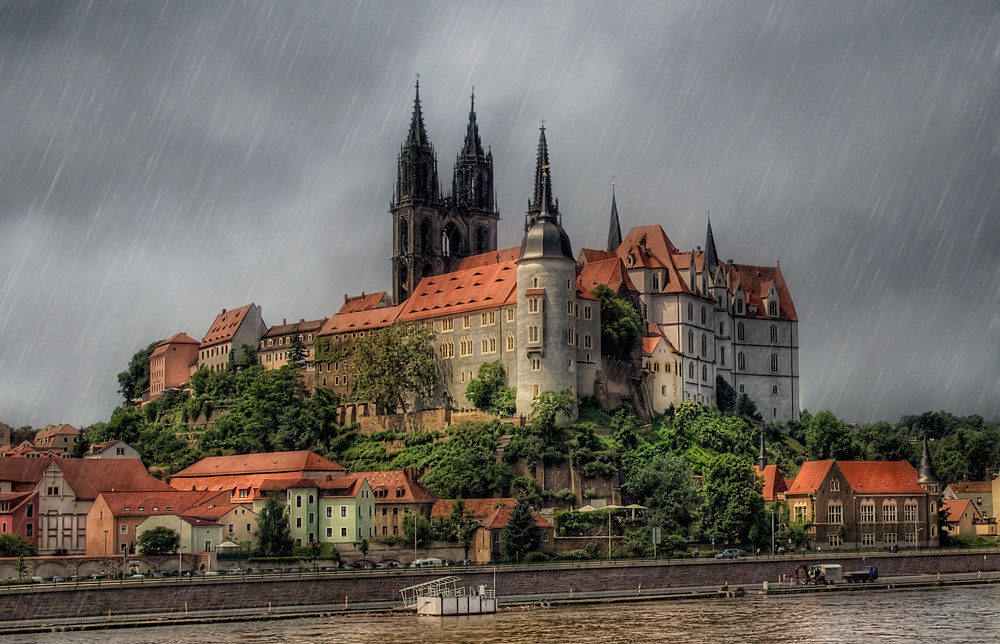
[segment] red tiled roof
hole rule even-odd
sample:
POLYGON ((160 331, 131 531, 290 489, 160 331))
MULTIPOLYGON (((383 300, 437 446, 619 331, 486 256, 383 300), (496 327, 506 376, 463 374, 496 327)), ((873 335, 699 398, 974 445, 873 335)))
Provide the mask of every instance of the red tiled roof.
POLYGON ((102 491, 101 495, 115 517, 129 516, 134 517, 160 515, 177 515, 185 513, 191 507, 204 502, 211 498, 218 496, 218 492, 194 491, 180 491, 172 489, 164 491, 102 491))
POLYGON ((779 319, 797 321, 796 311, 783 277, 780 267, 766 267, 746 265, 730 264, 721 264, 729 277, 730 290, 735 293, 737 284, 741 286, 746 296, 748 306, 757 306, 757 313, 752 315, 748 312, 747 317, 767 318, 767 312, 763 302, 762 295, 767 295, 767 289, 762 290, 765 284, 769 285, 773 281, 779 300, 779 319))
POLYGON ((589 261, 578 268, 578 285, 590 291, 599 284, 606 284, 613 292, 617 293, 624 282, 626 290, 637 291, 628 274, 621 260, 617 256, 613 256, 609 259, 589 261))
POLYGON ((43 440, 59 435, 79 435, 80 431, 76 428, 68 424, 61 424, 53 427, 46 428, 38 433, 35 437, 36 444, 43 440))
POLYGON ((404 302, 400 320, 416 320, 462 313, 501 306, 516 297, 516 264, 509 261, 422 278, 409 298, 404 302))
MULTIPOLYGON (((483 519, 488 516, 497 508, 498 504, 505 507, 512 508, 516 505, 516 499, 512 498, 485 498, 483 499, 463 499, 464 507, 464 513, 471 516, 475 519, 483 519)), ((431 519, 440 516, 450 516, 456 499, 442 499, 435 502, 431 510, 431 519)))
POLYGON ((807 461, 803 463, 793 482, 788 488, 788 494, 806 494, 818 489, 834 461, 830 460, 824 460, 820 461, 807 461))
POLYGON ((127 491, 139 490, 158 491, 167 491, 171 489, 167 484, 149 474, 139 459, 53 459, 53 463, 61 470, 67 483, 73 490, 78 500, 93 500, 102 492, 110 490, 127 491))
POLYGON ((296 323, 290 324, 275 325, 269 329, 263 338, 272 338, 292 334, 315 332, 322 328, 328 318, 310 321, 301 321, 296 323))
MULTIPOLYGON (((946 521, 950 523, 957 523, 963 518, 964 514, 969 508, 971 501, 970 499, 951 499, 942 501, 940 508, 942 515, 947 515, 946 521)), ((978 509, 973 505, 974 514, 978 513, 978 509)))
POLYGON ((767 501, 775 501, 778 494, 786 492, 785 478, 781 476, 781 473, 776 464, 770 464, 765 466, 762 474, 758 465, 754 465, 755 472, 764 479, 763 498, 767 501))
MULTIPOLYGON (((490 529, 501 529, 506 527, 511 512, 513 508, 507 505, 494 509, 481 523, 482 526, 490 529)), ((536 526, 540 528, 555 528, 552 524, 545 519, 537 512, 533 512, 536 522, 536 526)))
POLYGON ((594 249, 582 248, 578 258, 582 260, 584 263, 597 262, 609 259, 617 259, 617 256, 614 251, 598 250, 594 249))
POLYGON ((352 313, 371 310, 378 308, 382 305, 391 304, 385 291, 376 293, 364 294, 345 298, 345 303, 338 312, 338 314, 352 313))
POLYGON ((247 314, 253 304, 249 304, 233 310, 224 311, 218 315, 207 333, 201 343, 201 347, 207 347, 224 341, 231 340, 233 336, 239 328, 247 314))
POLYGON ((421 503, 434 502, 437 498, 411 476, 407 476, 406 472, 402 470, 390 471, 358 472, 351 475, 367 479, 372 490, 383 489, 390 491, 394 491, 400 488, 404 490, 404 497, 395 497, 393 493, 386 496, 383 502, 412 502, 421 503))
POLYGON ((853 490, 858 493, 899 493, 920 492, 924 491, 918 482, 918 473, 908 461, 838 461, 837 463, 853 490))
POLYGON ((175 345, 192 344, 197 345, 201 343, 182 332, 176 334, 170 338, 158 344, 155 348, 150 357, 155 357, 163 354, 167 352, 171 345, 175 345))
POLYGON ((456 269, 460 271, 475 268, 483 267, 492 264, 507 262, 513 262, 519 259, 520 248, 519 246, 467 257, 462 259, 456 269))
POLYGON ((171 481, 206 477, 260 474, 289 474, 298 473, 301 479, 303 472, 330 473, 346 473, 343 467, 308 450, 210 457, 205 458, 172 476, 171 481))
POLYGON ((259 487, 260 497, 266 496, 266 492, 275 489, 283 491, 296 488, 313 489, 319 489, 321 497, 355 497, 359 488, 365 479, 356 475, 351 474, 334 478, 274 478, 263 481, 259 487))
POLYGON ((106 451, 111 447, 119 443, 128 444, 118 439, 117 439, 91 444, 87 451, 87 455, 96 455, 101 454, 106 451))
POLYGON ((323 336, 351 332, 371 330, 387 327, 396 321, 403 306, 394 306, 350 313, 337 314, 328 319, 317 335, 323 336))
POLYGON ((956 493, 979 494, 992 494, 992 482, 988 481, 963 481, 961 482, 948 484, 952 491, 956 493))

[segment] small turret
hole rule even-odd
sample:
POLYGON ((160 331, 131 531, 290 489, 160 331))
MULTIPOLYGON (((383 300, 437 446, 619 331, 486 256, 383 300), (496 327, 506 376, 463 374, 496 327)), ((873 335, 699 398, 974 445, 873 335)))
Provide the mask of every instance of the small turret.
POLYGON ((925 433, 923 439, 922 453, 918 477, 918 482, 920 486, 929 492, 938 493, 939 482, 934 474, 930 455, 927 435, 925 433))
POLYGON ((606 250, 613 253, 622 244, 622 237, 614 190, 615 185, 613 180, 612 185, 613 194, 612 199, 611 215, 608 239, 608 244, 606 250))
POLYGON ((767 457, 766 453, 764 436, 764 432, 762 429, 760 436, 760 449, 758 459, 758 466, 762 473, 765 468, 767 464, 767 457))

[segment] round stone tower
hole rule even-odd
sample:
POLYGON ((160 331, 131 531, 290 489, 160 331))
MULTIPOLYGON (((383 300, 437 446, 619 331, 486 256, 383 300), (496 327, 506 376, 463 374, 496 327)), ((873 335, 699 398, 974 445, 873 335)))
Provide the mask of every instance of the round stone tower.
MULTIPOLYGON (((576 285, 576 265, 569 238, 562 226, 557 203, 552 198, 545 131, 543 126, 540 137, 536 173, 535 199, 529 206, 524 235, 517 264, 517 395, 516 402, 518 415, 530 416, 533 401, 541 392, 570 390, 577 396, 575 324, 577 320, 576 285)), ((574 406, 569 419, 561 419, 570 422, 576 418, 577 411, 574 406)))

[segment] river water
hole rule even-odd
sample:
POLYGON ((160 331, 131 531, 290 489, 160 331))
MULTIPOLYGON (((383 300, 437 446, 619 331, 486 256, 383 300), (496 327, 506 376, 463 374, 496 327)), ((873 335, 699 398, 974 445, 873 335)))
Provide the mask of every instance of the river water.
POLYGON ((189 643, 290 644, 457 644, 461 643, 558 644, 638 642, 863 643, 997 642, 1000 638, 1000 585, 896 591, 847 592, 774 596, 751 596, 727 600, 688 600, 507 611, 495 615, 445 618, 379 615, 343 614, 328 618, 308 618, 247 623, 227 623, 86 632, 12 636, 0 639, 36 644, 185 644, 189 643))

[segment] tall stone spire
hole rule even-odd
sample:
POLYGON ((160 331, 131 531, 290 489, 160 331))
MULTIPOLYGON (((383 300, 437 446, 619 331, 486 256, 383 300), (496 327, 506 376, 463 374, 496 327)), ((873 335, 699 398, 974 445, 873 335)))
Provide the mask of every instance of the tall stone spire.
POLYGON ((486 158, 483 149, 479 133, 474 103, 475 96, 473 91, 471 98, 471 102, 467 132, 460 158, 462 160, 478 162, 485 162, 486 158))
POLYGON ((543 212, 556 221, 560 221, 558 210, 558 202, 554 200, 552 195, 551 174, 549 166, 549 158, 545 133, 544 123, 541 128, 536 165, 534 192, 534 200, 529 202, 528 213, 528 228, 543 212))
POLYGON ((484 152, 479 133, 474 103, 475 96, 473 91, 466 135, 463 146, 457 157, 453 178, 452 191, 455 207, 465 216, 474 216, 478 221, 471 228, 477 238, 469 251, 474 254, 495 250, 495 233, 497 214, 495 210, 493 160, 491 152, 484 152))
POLYGON ((762 429, 760 436, 760 450, 758 458, 758 465, 762 473, 767 464, 767 457, 766 453, 764 436, 764 432, 762 429))
POLYGON ((612 185, 613 192, 609 232, 608 239, 607 251, 612 252, 616 250, 622 243, 622 237, 614 189, 615 185, 613 180, 612 185))
POLYGON ((415 89, 415 97, 411 123, 409 133, 405 144, 407 147, 416 146, 425 146, 430 144, 427 137, 423 120, 419 95, 419 81, 417 79, 415 89))
POLYGON ((715 275, 718 270, 718 255, 715 244, 709 215, 708 221, 705 245, 705 249, 704 268, 709 271, 709 276, 714 279, 715 275))
POLYGON ((428 203, 437 203, 440 199, 436 156, 432 145, 428 139, 424 125, 419 95, 419 81, 417 81, 411 122, 409 132, 400 152, 398 166, 398 174, 394 204, 399 204, 412 199, 428 203))
POLYGON ((923 439, 922 453, 918 477, 918 483, 927 491, 937 493, 939 482, 934 474, 929 450, 928 439, 925 431, 923 439))

